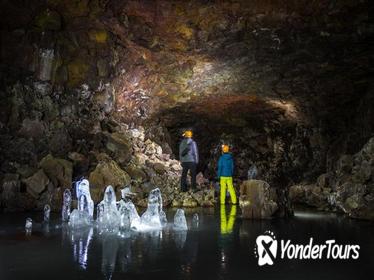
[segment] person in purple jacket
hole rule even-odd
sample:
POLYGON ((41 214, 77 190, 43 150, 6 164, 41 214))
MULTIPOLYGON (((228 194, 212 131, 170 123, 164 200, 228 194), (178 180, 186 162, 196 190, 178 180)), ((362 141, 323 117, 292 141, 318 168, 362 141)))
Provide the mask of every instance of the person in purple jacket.
POLYGON ((197 190, 196 189, 196 172, 198 161, 199 161, 198 150, 196 143, 192 138, 193 134, 191 130, 186 130, 183 134, 184 138, 181 142, 179 148, 179 157, 182 166, 181 187, 182 192, 186 192, 188 190, 187 183, 187 174, 190 170, 191 180, 191 186, 193 191, 197 190))

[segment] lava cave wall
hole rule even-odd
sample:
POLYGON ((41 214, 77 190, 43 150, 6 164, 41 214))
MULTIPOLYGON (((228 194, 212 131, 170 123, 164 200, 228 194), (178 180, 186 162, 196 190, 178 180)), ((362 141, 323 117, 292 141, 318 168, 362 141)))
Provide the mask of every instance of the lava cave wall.
POLYGON ((371 8, 367 1, 183 1, 53 0, 38 1, 9 0, 1 3, 0 129, 1 133, 1 178, 10 173, 19 173, 18 165, 37 166, 39 161, 48 154, 65 159, 69 153, 76 152, 88 156, 84 166, 74 167, 74 176, 85 175, 97 165, 97 159, 89 153, 105 143, 105 133, 113 133, 117 124, 127 124, 131 127, 146 126, 146 136, 160 144, 165 153, 175 153, 180 131, 186 127, 193 127, 202 152, 201 169, 210 177, 214 176, 214 164, 219 152, 217 148, 223 140, 232 144, 238 167, 238 176, 244 177, 251 159, 259 166, 263 178, 274 183, 284 180, 289 184, 305 180, 313 180, 320 174, 334 169, 341 155, 357 153, 373 134, 374 120, 373 106, 374 102, 373 85, 369 75, 372 71, 372 48, 369 43, 374 25, 367 20, 371 8))

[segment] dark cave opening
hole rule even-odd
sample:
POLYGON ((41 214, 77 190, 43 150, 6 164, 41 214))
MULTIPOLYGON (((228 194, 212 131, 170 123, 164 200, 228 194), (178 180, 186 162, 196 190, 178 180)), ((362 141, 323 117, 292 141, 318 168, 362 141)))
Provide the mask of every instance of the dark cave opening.
POLYGON ((178 149, 184 129, 192 129, 194 133, 194 138, 199 147, 200 159, 198 168, 208 179, 215 179, 216 173, 217 161, 221 153, 221 144, 229 144, 235 159, 236 170, 235 175, 240 180, 246 179, 248 169, 253 163, 259 168, 259 178, 268 179, 271 172, 275 172, 270 165, 276 161, 286 161, 295 155, 290 155, 290 149, 295 140, 302 141, 301 145, 304 150, 299 150, 298 158, 300 162, 298 166, 289 167, 287 176, 294 176, 293 180, 299 180, 305 170, 311 157, 309 144, 304 133, 299 131, 302 127, 301 122, 305 121, 294 106, 291 107, 290 103, 259 98, 255 96, 225 95, 202 98, 190 101, 176 107, 163 110, 153 116, 152 121, 165 128, 169 136, 165 139, 155 139, 160 144, 167 142, 178 159, 178 149), (286 154, 282 159, 277 156, 280 149, 286 154))

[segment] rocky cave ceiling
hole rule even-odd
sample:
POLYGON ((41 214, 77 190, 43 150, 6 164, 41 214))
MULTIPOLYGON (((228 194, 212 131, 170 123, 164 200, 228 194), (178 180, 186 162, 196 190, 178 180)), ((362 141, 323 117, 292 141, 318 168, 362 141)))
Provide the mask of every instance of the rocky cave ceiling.
MULTIPOLYGON (((318 155, 310 155, 311 151, 294 153, 309 155, 302 161, 319 162, 320 168, 325 166, 324 154, 333 149, 331 153, 356 152, 365 142, 372 131, 373 115, 370 104, 373 104, 372 87, 368 78, 372 53, 368 41, 373 29, 368 23, 368 1, 187 1, 47 0, 43 1, 4 1, 1 19, 2 35, 2 85, 9 85, 20 79, 31 76, 40 82, 36 85, 42 91, 53 92, 51 98, 62 106, 66 112, 81 114, 80 119, 86 128, 95 126, 93 119, 100 115, 102 119, 109 115, 118 121, 132 125, 144 124, 149 132, 162 128, 163 132, 152 135, 169 152, 174 151, 181 129, 193 126, 200 142, 208 147, 205 158, 211 157, 213 148, 221 141, 228 141, 239 149, 245 146, 253 146, 247 153, 266 154, 280 136, 292 151, 292 139, 299 135, 310 138, 307 143, 318 155), (355 129, 357 123, 363 124, 364 129, 355 129)), ((2 124, 8 121, 12 110, 2 103, 2 124)))

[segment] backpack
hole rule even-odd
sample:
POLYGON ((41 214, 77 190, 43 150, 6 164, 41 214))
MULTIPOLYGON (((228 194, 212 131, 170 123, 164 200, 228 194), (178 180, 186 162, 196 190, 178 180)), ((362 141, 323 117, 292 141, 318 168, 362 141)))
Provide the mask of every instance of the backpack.
POLYGON ((190 151, 191 150, 190 145, 190 143, 188 143, 186 148, 182 151, 181 156, 182 154, 182 157, 186 156, 190 151))

